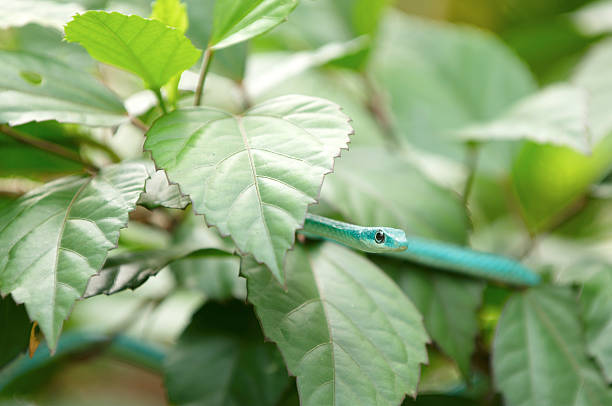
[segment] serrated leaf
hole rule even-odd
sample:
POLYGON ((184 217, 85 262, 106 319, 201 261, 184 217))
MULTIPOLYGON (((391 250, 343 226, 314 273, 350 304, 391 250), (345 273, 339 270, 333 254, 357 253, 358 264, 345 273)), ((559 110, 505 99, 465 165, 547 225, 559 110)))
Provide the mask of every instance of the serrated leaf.
POLYGON ((334 173, 327 178, 322 190, 321 198, 336 209, 350 222, 365 225, 386 225, 403 229, 409 234, 459 243, 465 243, 468 220, 465 208, 453 193, 438 186, 427 180, 415 167, 405 160, 381 149, 369 148, 351 148, 350 153, 343 156, 334 169, 334 173))
POLYGON ((193 405, 224 406, 254 404, 265 406, 275 406, 290 381, 278 350, 270 343, 265 343, 257 320, 250 307, 239 301, 232 301, 224 304, 211 302, 204 305, 193 317, 190 324, 182 334, 176 346, 169 354, 165 363, 164 371, 165 383, 170 401, 177 405, 193 405))
POLYGON ((0 292, 4 295, 11 293, 17 303, 24 303, 31 319, 37 321, 51 349, 55 348, 63 322, 68 316, 74 303, 84 292, 89 278, 101 269, 108 251, 116 246, 120 229, 126 226, 129 211, 133 210, 136 201, 144 186, 146 171, 143 165, 126 163, 103 168, 98 175, 91 177, 71 177, 59 179, 33 191, 4 208, 0 216, 0 292))
POLYGON ((60 3, 48 0, 20 0, 18 1, 4 1, 0 3, 0 28, 18 27, 33 23, 58 29, 62 29, 65 23, 76 13, 83 11, 83 7, 75 3, 60 3))
POLYGON ((602 370, 608 383, 612 382, 612 271, 612 267, 608 266, 585 284, 580 295, 580 301, 582 305, 582 317, 584 321, 588 352, 593 356, 602 370))
POLYGON ((76 16, 65 26, 66 40, 70 42, 77 42, 84 46, 93 57, 99 61, 113 65, 131 72, 142 78, 148 87, 155 89, 159 89, 177 74, 191 67, 198 59, 201 52, 195 48, 187 38, 178 31, 158 21, 145 19, 136 15, 127 16, 116 12, 111 13, 100 11, 89 11, 84 14, 76 16))
POLYGON ((423 316, 426 329, 431 337, 440 347, 442 351, 456 361, 464 377, 470 377, 470 360, 475 348, 475 341, 478 329, 477 311, 481 304, 484 286, 483 282, 437 272, 399 263, 399 261, 377 261, 386 272, 390 273, 399 286, 410 298, 423 316))
POLYGON ((266 268, 246 259, 241 269, 247 280, 248 300, 253 303, 266 335, 277 344, 291 373, 296 376, 302 406, 369 404, 396 406, 406 394, 415 394, 420 366, 427 358, 425 347, 427 336, 418 311, 391 280, 368 260, 348 249, 331 242, 309 249, 298 246, 288 255, 286 271, 287 277, 287 291, 276 282, 266 268))
POLYGON ((94 126, 113 126, 127 120, 126 112, 120 100, 109 90, 87 73, 75 69, 66 64, 48 56, 22 52, 4 51, 0 50, 0 122, 7 122, 12 126, 32 121, 56 120, 61 122, 76 123, 94 126))
POLYGON ((256 260, 267 265, 278 280, 283 281, 282 270, 286 251, 293 245, 296 230, 302 226, 308 205, 316 202, 324 175, 332 170, 334 159, 347 144, 351 130, 348 119, 335 104, 322 99, 300 96, 287 96, 273 99, 253 107, 241 116, 210 108, 202 107, 175 111, 157 120, 148 133, 145 148, 150 150, 158 167, 165 169, 171 182, 179 183, 182 193, 190 196, 196 213, 205 215, 207 223, 218 228, 222 235, 230 235, 240 251, 253 254, 256 260))
POLYGON ((298 4, 298 0, 216 0, 214 11, 213 31, 208 45, 214 49, 221 49, 237 43, 245 41, 253 37, 264 33, 286 20, 288 16, 298 4))
POLYGON ((493 368, 496 381, 509 406, 538 406, 542 405, 575 406, 605 405, 612 404, 612 392, 587 356, 575 299, 569 289, 542 288, 530 290, 516 294, 508 301, 498 324, 493 351, 493 368))
POLYGON ((0 335, 0 369, 1 369, 18 355, 25 352, 27 348, 30 334, 31 324, 24 306, 18 306, 10 296, 2 298, 0 295, 0 331, 3 331, 0 335))
POLYGON ((395 132, 418 148, 463 159, 463 151, 453 132, 464 126, 497 118, 516 102, 536 90, 535 82, 526 66, 497 38, 478 29, 419 19, 396 12, 389 14, 381 24, 378 47, 372 58, 373 71, 380 84, 389 94, 395 132))
POLYGON ((539 144, 550 144, 569 147, 586 154, 591 152, 591 142, 589 128, 587 102, 587 94, 585 89, 565 84, 551 86, 520 101, 505 114, 498 118, 486 123, 469 126, 460 130, 456 133, 463 139, 474 141, 514 140, 527 139, 539 144))
POLYGON ((162 170, 158 170, 156 171, 150 172, 150 176, 146 181, 145 190, 141 195, 138 201, 138 204, 151 209, 158 207, 162 207, 178 209, 184 209, 190 202, 189 198, 182 195, 178 186, 178 185, 169 183, 166 173, 162 170))

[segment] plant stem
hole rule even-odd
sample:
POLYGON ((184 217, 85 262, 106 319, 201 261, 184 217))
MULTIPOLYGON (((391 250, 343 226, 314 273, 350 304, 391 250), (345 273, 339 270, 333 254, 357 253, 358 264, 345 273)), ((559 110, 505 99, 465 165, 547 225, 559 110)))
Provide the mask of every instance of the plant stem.
POLYGON ((48 152, 69 160, 76 162, 90 170, 96 171, 99 169, 91 164, 83 160, 79 154, 60 145, 44 140, 16 130, 6 125, 0 125, 0 132, 22 143, 48 152))
POLYGON ((149 126, 148 126, 137 117, 130 117, 130 121, 133 125, 137 127, 146 133, 149 129, 149 126))
POLYGON ((120 162, 121 158, 117 154, 112 148, 105 144, 87 136, 79 135, 74 135, 73 138, 84 144, 89 145, 93 147, 101 150, 108 154, 111 159, 114 163, 120 162))
POLYGON ((202 94, 205 81, 207 75, 213 58, 214 52, 209 46, 204 53, 203 60, 197 85, 195 93, 194 106, 199 106, 201 103, 202 94))
POLYGON ((159 88, 155 88, 157 89, 153 89, 153 91, 155 94, 158 100, 160 107, 161 108, 164 115, 165 115, 168 113, 163 97, 161 93, 161 89, 159 88))
POLYGON ((474 143, 469 143, 467 147, 467 159, 466 159, 469 172, 464 188, 462 199, 464 205, 467 206, 469 199, 473 186, 476 171, 477 167, 479 150, 478 145, 474 143))

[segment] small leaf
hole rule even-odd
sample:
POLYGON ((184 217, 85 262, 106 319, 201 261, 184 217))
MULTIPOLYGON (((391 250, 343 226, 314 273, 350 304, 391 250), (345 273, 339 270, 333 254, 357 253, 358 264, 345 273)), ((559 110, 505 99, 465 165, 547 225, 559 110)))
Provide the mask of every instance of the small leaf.
POLYGON ((250 307, 239 301, 233 301, 223 304, 211 302, 206 304, 194 315, 190 324, 182 334, 176 346, 168 355, 164 369, 165 384, 170 401, 176 405, 192 405, 225 406, 256 404, 263 406, 275 406, 290 382, 281 357, 274 345, 265 342, 257 320, 250 307))
POLYGON ((56 120, 61 122, 76 123, 94 126, 113 126, 127 120, 126 112, 120 100, 109 90, 87 73, 75 69, 49 56, 18 52, 0 50, 0 123, 7 122, 12 126, 32 121, 56 120))
POLYGON ((187 38, 178 31, 158 21, 145 19, 136 15, 127 16, 116 12, 111 13, 100 11, 89 11, 84 14, 76 16, 65 28, 67 42, 77 42, 84 46, 93 57, 102 62, 110 64, 134 73, 143 79, 147 86, 153 89, 161 88, 165 84, 175 75, 191 67, 198 59, 201 52, 195 48, 187 38))
POLYGON ((568 85, 555 85, 527 97, 520 101, 505 114, 498 118, 486 123, 469 126, 458 131, 457 134, 463 139, 474 141, 512 140, 527 139, 539 144, 552 144, 560 146, 567 146, 586 154, 591 153, 591 143, 589 129, 587 101, 587 95, 584 89, 568 85))
POLYGON ((594 146, 592 154, 586 156, 567 147, 560 147, 549 145, 540 145, 529 142, 522 147, 515 159, 512 168, 512 178, 514 189, 518 198, 523 216, 531 232, 539 232, 555 224, 564 213, 571 209, 574 204, 589 190, 590 185, 598 181, 609 172, 612 159, 612 135, 603 139, 594 146))
POLYGON ((18 306, 10 296, 2 298, 0 295, 0 331, 3 331, 0 335, 0 369, 20 354, 25 352, 28 346, 29 335, 32 323, 31 323, 24 306, 18 306))
POLYGON ((405 160, 381 149, 369 148, 351 148, 350 153, 343 156, 334 169, 334 173, 327 178, 321 194, 322 199, 341 213, 348 221, 363 225, 385 225, 403 229, 409 234, 459 243, 465 243, 468 220, 465 208, 453 193, 430 182, 413 166, 405 160))
POLYGON ((145 190, 141 195, 137 203, 149 209, 152 209, 158 207, 162 207, 180 209, 184 209, 190 202, 189 198, 182 195, 178 186, 178 185, 169 183, 166 173, 162 170, 155 171, 152 167, 153 171, 150 176, 146 181, 145 190))
POLYGON ((144 186, 146 171, 143 165, 126 163, 105 168, 95 177, 70 177, 59 179, 33 191, 5 207, 0 215, 0 294, 5 295, 11 293, 17 303, 24 303, 31 319, 38 323, 51 349, 55 348, 63 322, 68 316, 74 303, 84 292, 89 278, 101 269, 108 251, 116 246, 120 229, 126 226, 129 211, 133 210, 136 201, 144 186))
POLYGON ((248 299, 253 303, 266 335, 277 344, 291 373, 296 376, 302 406, 369 404, 397 406, 407 393, 415 395, 420 366, 427 358, 425 347, 427 336, 418 311, 389 278, 368 260, 348 249, 332 243, 327 243, 309 250, 298 246, 287 256, 287 290, 276 283, 266 268, 248 260, 243 263, 242 272, 247 279, 248 299))
POLYGON ((230 235, 240 251, 253 254, 256 260, 267 265, 278 280, 283 281, 282 270, 286 251, 293 245, 296 230, 302 226, 308 205, 316 202, 324 175, 332 170, 334 159, 347 144, 352 131, 347 118, 335 104, 325 100, 302 96, 287 96, 270 100, 254 107, 240 117, 215 109, 202 107, 175 111, 157 120, 147 135, 145 146, 150 151, 158 167, 165 169, 171 182, 179 183, 182 193, 190 196, 196 213, 205 215, 207 223, 218 228, 222 235, 230 235))
POLYGON ((288 16, 298 4, 298 0, 216 0, 214 11, 213 31, 208 45, 216 50, 224 48, 237 43, 245 41, 253 37, 264 33, 286 20, 288 16))
POLYGON ((477 310, 481 305, 484 286, 483 282, 429 270, 385 260, 377 261, 386 272, 390 273, 399 286, 412 300, 423 316, 426 329, 430 336, 440 347, 443 352, 456 361, 464 377, 470 377, 470 360, 475 348, 475 341, 478 331, 477 310))
POLYGON ((612 404, 612 389, 608 388, 601 376, 588 358, 584 346, 584 339, 575 300, 568 289, 543 288, 530 290, 516 294, 508 301, 498 324, 493 351, 493 366, 495 379, 509 406, 531 406, 550 405, 567 406, 595 406, 612 404))
POLYGON ((179 0, 156 0, 153 4, 151 18, 162 22, 171 27, 175 28, 182 33, 185 33, 188 27, 188 21, 186 5, 179 0))

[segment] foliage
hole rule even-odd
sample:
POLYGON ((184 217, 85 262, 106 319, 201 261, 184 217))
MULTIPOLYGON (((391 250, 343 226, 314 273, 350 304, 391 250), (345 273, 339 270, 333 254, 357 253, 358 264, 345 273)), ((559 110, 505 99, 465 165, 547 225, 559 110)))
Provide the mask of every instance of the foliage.
POLYGON ((521 0, 512 8, 475 0, 418 2, 406 0, 206 0, 131 0, 26 0, 0 6, 0 404, 87 404, 98 396, 101 404, 125 404, 127 386, 149 405, 167 398, 155 390, 161 381, 168 400, 175 405, 464 405, 612 405, 612 280, 610 179, 612 164, 612 30, 604 18, 610 1, 578 8, 585 0, 532 2, 521 0), (524 287, 478 279, 382 255, 356 251, 300 232, 308 212, 360 225, 396 227, 413 236, 510 256, 543 277, 540 286, 524 287), (438 16, 438 21, 406 13, 438 16))

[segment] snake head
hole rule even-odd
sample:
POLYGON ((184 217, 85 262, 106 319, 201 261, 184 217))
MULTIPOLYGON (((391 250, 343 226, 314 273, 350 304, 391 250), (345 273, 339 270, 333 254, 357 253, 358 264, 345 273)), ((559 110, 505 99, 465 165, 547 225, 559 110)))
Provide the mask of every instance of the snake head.
POLYGON ((407 248, 407 238, 405 233, 403 230, 386 227, 366 227, 361 233, 360 239, 363 251, 376 253, 381 252, 389 252, 402 251, 407 248))

